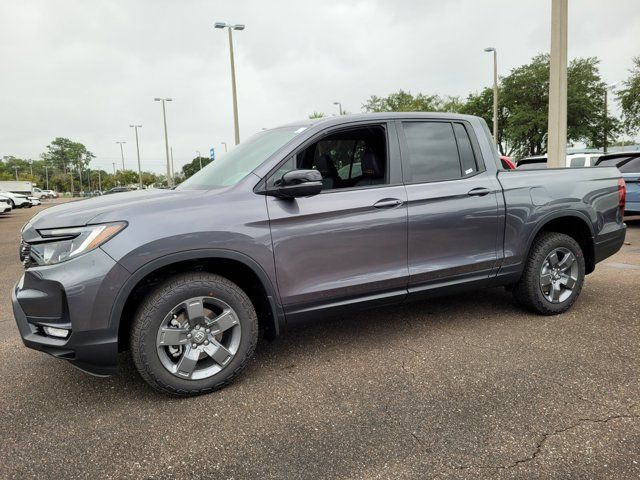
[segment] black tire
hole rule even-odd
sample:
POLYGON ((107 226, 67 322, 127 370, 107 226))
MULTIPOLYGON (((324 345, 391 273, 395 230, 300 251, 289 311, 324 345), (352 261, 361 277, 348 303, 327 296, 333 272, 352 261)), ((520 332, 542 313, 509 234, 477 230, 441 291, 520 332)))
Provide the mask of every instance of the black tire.
POLYGON ((528 310, 544 315, 554 315, 562 313, 568 310, 576 300, 583 286, 585 275, 585 264, 583 251, 578 243, 570 236, 554 232, 543 232, 536 237, 531 247, 525 267, 519 282, 513 287, 513 294, 518 303, 528 310), (544 262, 550 254, 559 249, 566 249, 574 255, 577 266, 577 272, 574 285, 568 297, 562 301, 551 302, 543 291, 541 284, 541 274, 544 262))
POLYGON ((131 334, 131 349, 134 363, 142 378, 156 390, 178 396, 190 396, 208 393, 228 385, 246 366, 254 354, 258 337, 258 321, 254 306, 243 290, 232 282, 221 276, 205 272, 193 272, 175 275, 157 287, 140 305, 132 325, 131 334), (218 298, 230 306, 235 312, 240 324, 241 336, 237 352, 221 370, 210 377, 196 380, 179 378, 164 367, 160 359, 156 344, 158 330, 168 314, 174 306, 195 296, 209 296, 218 298))
POLYGON ((12 210, 16 208, 14 201, 11 199, 9 199, 9 200, 12 210))

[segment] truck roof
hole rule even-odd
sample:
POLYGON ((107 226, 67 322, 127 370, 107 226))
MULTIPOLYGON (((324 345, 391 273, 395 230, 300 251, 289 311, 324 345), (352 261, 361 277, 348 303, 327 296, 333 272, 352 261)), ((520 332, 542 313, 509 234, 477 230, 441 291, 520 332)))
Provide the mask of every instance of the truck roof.
POLYGON ((474 116, 462 114, 442 112, 377 112, 375 113, 364 113, 332 116, 313 119, 308 119, 289 123, 281 126, 291 126, 320 125, 326 126, 337 125, 344 123, 349 123, 355 121, 379 121, 393 119, 436 119, 459 120, 469 120, 479 118, 474 116))

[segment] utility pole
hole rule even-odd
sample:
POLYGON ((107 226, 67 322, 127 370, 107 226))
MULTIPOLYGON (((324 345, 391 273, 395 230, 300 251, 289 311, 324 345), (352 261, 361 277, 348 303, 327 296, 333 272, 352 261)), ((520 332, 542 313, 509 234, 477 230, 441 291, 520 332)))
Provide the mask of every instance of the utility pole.
POLYGON ((547 168, 558 168, 565 165, 566 161, 567 119, 567 47, 568 13, 568 0, 552 0, 551 37, 549 95, 547 168))
POLYGON ((130 125, 131 128, 134 128, 135 132, 136 146, 137 152, 137 156, 139 175, 139 185, 140 189, 143 189, 142 176, 141 165, 140 160, 139 141, 138 132, 138 128, 142 128, 142 125, 130 125))
POLYGON ((113 170, 113 174, 115 177, 116 173, 115 162, 112 162, 113 170))
POLYGON ((171 162, 171 175, 175 184, 175 177, 174 162, 173 151, 171 146, 170 150, 171 162))
POLYGON ((125 141, 116 141, 115 143, 119 144, 120 146, 122 162, 122 168, 124 172, 125 166, 124 161, 123 144, 127 144, 126 143, 125 141))
POLYGON ((222 29, 227 28, 229 41, 232 88, 232 95, 234 119, 234 123, 235 143, 236 145, 240 142, 238 112, 235 68, 233 44, 232 30, 244 30, 245 26, 244 24, 239 24, 233 25, 222 22, 216 22, 214 25, 215 28, 222 29))
POLYGON ((15 173, 16 181, 18 181, 18 171, 19 167, 17 166, 12 167, 15 169, 15 173))
POLYGON ((200 168, 198 169, 202 170, 202 159, 200 151, 196 151, 199 161, 199 164, 200 168))
POLYGON ((612 84, 605 86, 604 97, 604 130, 603 153, 607 154, 608 149, 608 91, 613 89, 617 86, 617 82, 612 84))
POLYGON ((49 182, 48 169, 48 165, 46 164, 43 166, 45 167, 46 185, 46 189, 49 190, 49 182))
POLYGON ((166 169, 168 186, 171 187, 173 186, 173 182, 170 165, 170 160, 168 139, 167 126, 166 115, 165 102, 169 102, 173 100, 170 98, 155 98, 154 101, 162 101, 162 107, 164 126, 165 139, 166 159, 166 169))
POLYGON ((99 186, 98 190, 101 192, 102 191, 101 182, 101 170, 98 170, 98 180, 99 186))
POLYGON ((33 177, 33 160, 29 160, 30 168, 30 176, 33 177))
POLYGON ((498 86, 497 63, 497 50, 493 47, 488 47, 483 50, 486 52, 493 52, 493 131, 494 143, 498 146, 498 86))

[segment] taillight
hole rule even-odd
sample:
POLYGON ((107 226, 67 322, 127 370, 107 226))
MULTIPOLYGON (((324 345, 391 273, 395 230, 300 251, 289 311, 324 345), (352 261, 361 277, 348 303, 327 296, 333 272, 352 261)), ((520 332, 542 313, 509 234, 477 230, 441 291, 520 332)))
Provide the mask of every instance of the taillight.
POLYGON ((625 206, 626 202, 626 184, 623 178, 619 178, 618 181, 618 191, 619 205, 619 209, 622 216, 624 213, 625 206))

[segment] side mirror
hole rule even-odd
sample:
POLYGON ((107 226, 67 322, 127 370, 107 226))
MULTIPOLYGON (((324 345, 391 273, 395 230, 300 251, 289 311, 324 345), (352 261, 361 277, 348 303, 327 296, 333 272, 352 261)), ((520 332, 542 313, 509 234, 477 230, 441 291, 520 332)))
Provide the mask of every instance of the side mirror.
POLYGON ((322 176, 319 171, 310 169, 299 169, 290 171, 284 174, 281 180, 275 182, 274 188, 266 193, 280 198, 291 198, 311 196, 319 194, 322 189, 322 176))

